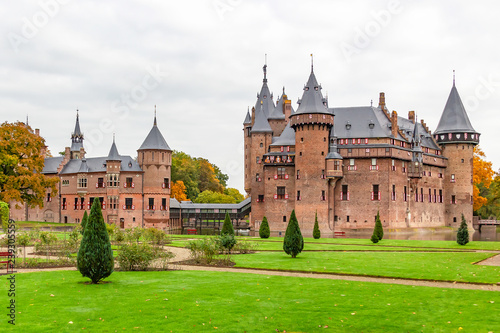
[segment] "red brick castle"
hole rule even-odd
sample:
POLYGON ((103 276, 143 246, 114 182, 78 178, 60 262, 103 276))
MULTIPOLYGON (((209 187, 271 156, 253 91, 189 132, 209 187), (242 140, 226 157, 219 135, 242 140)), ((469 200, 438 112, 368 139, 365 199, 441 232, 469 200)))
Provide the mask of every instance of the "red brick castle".
POLYGON ((379 211, 383 226, 390 228, 410 228, 448 226, 459 226, 462 213, 468 222, 472 224, 472 183, 473 149, 479 142, 479 134, 472 127, 454 82, 439 123, 433 134, 423 121, 417 122, 414 110, 408 113, 408 119, 398 116, 396 111, 389 112, 385 102, 385 94, 380 92, 379 106, 339 107, 328 107, 328 100, 324 98, 312 67, 296 112, 284 91, 275 106, 267 82, 265 65, 263 84, 255 105, 244 120, 245 168, 245 190, 251 197, 251 225, 257 229, 265 215, 273 231, 284 231, 293 208, 304 233, 311 235, 316 213, 322 233, 342 229, 373 228, 376 215, 379 211))

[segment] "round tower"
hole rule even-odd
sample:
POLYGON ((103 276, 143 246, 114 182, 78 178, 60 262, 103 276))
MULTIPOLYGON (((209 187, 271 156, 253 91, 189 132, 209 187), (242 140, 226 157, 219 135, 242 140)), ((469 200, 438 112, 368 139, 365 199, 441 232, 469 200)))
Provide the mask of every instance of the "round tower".
POLYGON ((334 123, 334 113, 328 109, 327 101, 322 95, 321 88, 316 79, 312 66, 308 81, 305 86, 302 98, 298 102, 299 106, 296 112, 290 116, 290 125, 295 131, 295 144, 296 196, 295 211, 300 227, 312 230, 315 219, 315 213, 317 212, 320 229, 324 232, 328 231, 329 190, 327 173, 325 160, 329 152, 330 131, 334 123))
POLYGON ((434 134, 435 139, 442 149, 444 157, 448 158, 448 164, 444 174, 443 199, 445 206, 445 225, 458 227, 461 220, 461 215, 463 214, 470 228, 472 228, 473 204, 473 149, 479 142, 479 133, 475 131, 471 124, 466 111, 456 88, 454 79, 452 88, 438 125, 434 134))

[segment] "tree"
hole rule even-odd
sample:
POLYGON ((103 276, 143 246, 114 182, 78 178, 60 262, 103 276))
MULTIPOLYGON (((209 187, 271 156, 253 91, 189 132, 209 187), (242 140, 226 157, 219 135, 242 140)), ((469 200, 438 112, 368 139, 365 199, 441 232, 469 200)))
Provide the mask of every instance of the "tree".
POLYGON ((460 226, 457 232, 457 243, 460 245, 466 245, 469 241, 469 236, 467 224, 465 218, 463 214, 462 215, 462 221, 460 226))
POLYGON ((0 201, 0 217, 2 229, 6 232, 8 228, 8 222, 10 213, 9 212, 9 206, 6 202, 0 201))
POLYGON ((492 162, 484 161, 486 160, 482 159, 486 157, 485 153, 481 150, 479 146, 474 147, 473 166, 473 210, 476 212, 482 207, 488 203, 488 199, 489 189, 495 174, 492 169, 492 162))
POLYGON ((185 186, 183 181, 179 180, 178 179, 171 187, 171 196, 180 202, 185 201, 187 201, 186 190, 186 186, 185 186))
POLYGON ((224 190, 224 194, 230 196, 234 198, 236 203, 238 203, 244 200, 245 199, 243 195, 237 189, 233 188, 227 188, 224 190))
POLYGON ((268 217, 264 216, 261 224, 259 230, 259 234, 260 238, 269 238, 270 234, 270 229, 267 218, 268 217))
POLYGON ((83 236, 88 220, 88 216, 87 211, 85 211, 81 222, 81 226, 80 231, 83 236))
POLYGON ((289 222, 286 231, 283 246, 283 250, 294 258, 303 250, 304 244, 303 238, 300 229, 297 219, 295 215, 294 209, 291 214, 289 222))
POLYGON ((33 133, 30 127, 20 122, 14 124, 5 122, 0 127, 0 200, 7 202, 14 201, 18 203, 25 204, 32 208, 38 206, 43 208, 43 200, 45 196, 46 189, 50 189, 53 196, 57 193, 57 189, 56 185, 59 180, 58 177, 51 177, 45 176, 42 172, 44 165, 44 158, 41 151, 45 148, 45 143, 43 138, 33 133))
POLYGON ((218 179, 214 168, 212 164, 207 160, 203 158, 197 158, 196 160, 198 168, 199 179, 198 180, 198 188, 200 192, 208 190, 216 192, 223 192, 223 187, 220 183, 218 179))
POLYGON ((114 260, 110 242, 101 210, 101 206, 99 198, 95 198, 92 206, 86 227, 84 231, 83 236, 77 258, 77 266, 82 276, 90 278, 93 284, 96 284, 103 279, 109 276, 114 271, 114 260))
POLYGON ((236 203, 236 201, 234 197, 218 192, 214 192, 210 190, 206 190, 202 192, 198 195, 198 197, 193 201, 196 203, 236 203))
POLYGON ((225 218, 221 232, 221 235, 233 235, 234 237, 234 230, 233 225, 230 218, 229 213, 226 212, 225 218))
POLYGON ((319 239, 321 237, 321 233, 319 227, 317 216, 317 211, 315 214, 315 221, 313 231, 313 238, 315 239, 319 239))
POLYGON ((378 243, 379 241, 379 239, 376 233, 374 232, 371 237, 370 240, 374 243, 378 243))
POLYGON ((378 240, 382 240, 384 235, 384 233, 380 218, 379 211, 378 211, 376 216, 374 229, 373 233, 377 235, 378 240))

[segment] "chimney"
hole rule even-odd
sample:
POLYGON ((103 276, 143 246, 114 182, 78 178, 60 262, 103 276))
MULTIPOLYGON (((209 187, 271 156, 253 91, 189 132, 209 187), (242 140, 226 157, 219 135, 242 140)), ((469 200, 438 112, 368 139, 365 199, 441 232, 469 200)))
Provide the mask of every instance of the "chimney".
POLYGON ((253 128, 253 126, 255 122, 255 107, 252 107, 251 120, 251 125, 253 128))
POLYGON ((288 122, 291 115, 291 101, 287 99, 285 99, 283 105, 285 117, 286 122, 288 122))
POLYGON ((83 147, 81 147, 80 150, 80 159, 84 159, 85 157, 85 151, 83 147))
POLYGON ((382 109, 380 110, 386 111, 385 94, 384 92, 380 92, 379 97, 379 107, 382 109))
POLYGON ((38 137, 40 133, 40 130, 39 129, 35 129, 35 133, 38 137))
POLYGON ((415 111, 409 111, 408 114, 408 119, 413 123, 415 123, 415 111))
POLYGON ((391 118, 391 133, 394 138, 397 138, 398 136, 398 130, 399 132, 397 117, 397 113, 396 111, 392 111, 391 118))

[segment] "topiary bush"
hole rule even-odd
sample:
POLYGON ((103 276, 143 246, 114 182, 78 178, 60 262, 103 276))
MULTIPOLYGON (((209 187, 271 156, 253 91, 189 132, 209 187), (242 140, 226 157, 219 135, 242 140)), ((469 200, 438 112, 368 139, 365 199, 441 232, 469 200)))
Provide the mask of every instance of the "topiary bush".
POLYGON ((267 218, 268 217, 264 216, 261 224, 259 230, 259 234, 260 238, 269 238, 270 234, 270 229, 267 218))
POLYGON ((317 216, 317 211, 315 214, 315 221, 313 231, 313 238, 315 239, 319 239, 321 237, 321 233, 319 227, 317 216))
POLYGON ((371 237, 370 239, 372 242, 373 243, 378 243, 379 241, 379 239, 376 233, 374 232, 371 237))
POLYGON ((299 225, 297 220, 294 209, 291 214, 289 222, 286 231, 283 246, 283 250, 294 258, 303 250, 304 244, 303 237, 301 233, 299 225))
POLYGON ((225 234, 233 235, 233 237, 235 233, 234 232, 233 224, 232 223, 228 212, 226 212, 225 218, 221 232, 221 235, 227 235, 225 234))
POLYGON ((469 236, 467 224, 465 218, 463 214, 461 216, 462 219, 461 224, 457 232, 457 243, 460 245, 466 245, 469 241, 469 236))
POLYGON ((379 212, 377 212, 376 219, 375 218, 374 234, 376 234, 379 241, 383 239, 384 233, 380 218, 379 212))
POLYGON ((237 242, 234 236, 235 235, 225 234, 227 235, 222 235, 217 238, 217 241, 219 245, 220 250, 223 251, 227 251, 230 253, 232 248, 236 245, 237 242))
POLYGON ((101 210, 101 206, 98 198, 96 198, 93 203, 87 223, 83 235, 77 257, 77 267, 82 276, 90 278, 93 284, 96 284, 103 279, 111 275, 114 269, 114 260, 110 242, 101 210))

